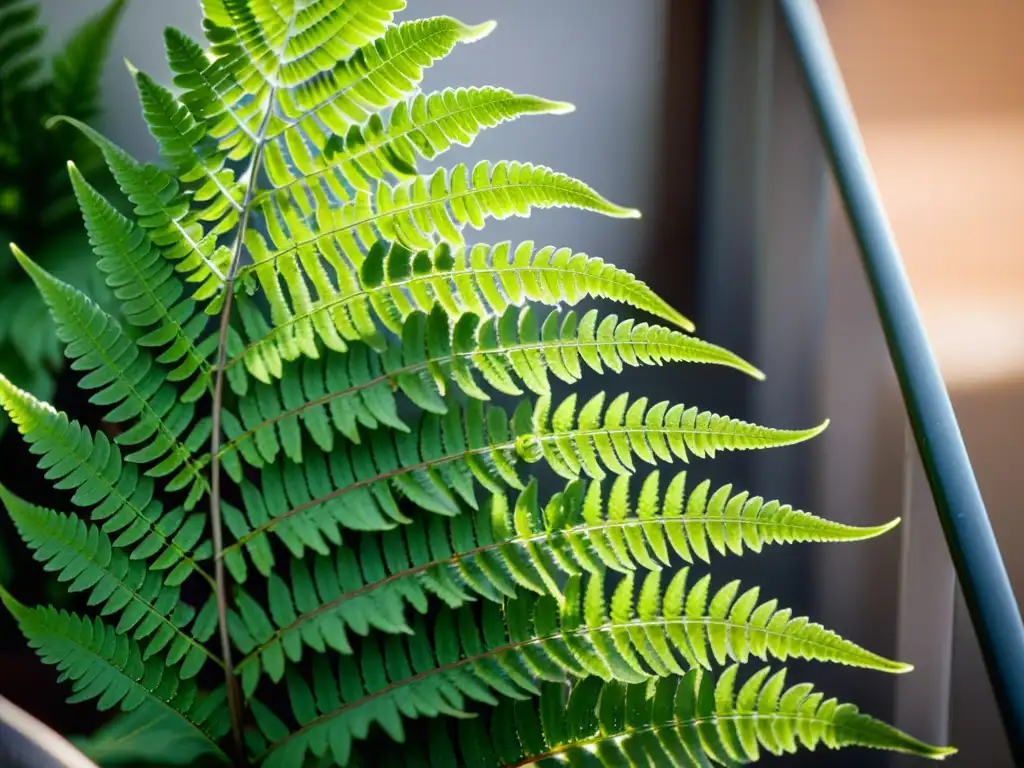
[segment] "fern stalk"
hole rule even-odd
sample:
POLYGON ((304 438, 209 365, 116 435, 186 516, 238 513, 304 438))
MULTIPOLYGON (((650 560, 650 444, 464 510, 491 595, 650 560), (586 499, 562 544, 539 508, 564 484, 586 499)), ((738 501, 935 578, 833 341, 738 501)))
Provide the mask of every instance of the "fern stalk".
MULTIPOLYGON (((210 443, 210 509, 220 644, 231 715, 231 729, 238 760, 245 765, 245 752, 243 736, 244 708, 234 671, 231 640, 227 620, 228 601, 226 576, 223 555, 224 550, 221 502, 221 473, 220 450, 223 429, 222 414, 227 356, 228 333, 231 316, 235 281, 240 267, 242 251, 265 142, 264 137, 272 115, 276 86, 271 86, 267 108, 256 138, 256 144, 248 171, 246 188, 241 207, 239 222, 228 271, 223 283, 223 305, 219 318, 218 340, 214 373, 214 391, 212 405, 212 427, 210 443)), ((296 4, 292 23, 300 10, 296 4)), ((285 35, 285 47, 289 36, 285 35)), ((283 54, 283 47, 277 58, 283 54)))

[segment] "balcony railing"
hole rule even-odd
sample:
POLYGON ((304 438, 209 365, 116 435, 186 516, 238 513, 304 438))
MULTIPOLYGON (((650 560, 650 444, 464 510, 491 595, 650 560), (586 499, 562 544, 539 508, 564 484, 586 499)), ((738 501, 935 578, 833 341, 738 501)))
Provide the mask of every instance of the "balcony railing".
MULTIPOLYGON (((897 706, 897 724, 912 727, 930 721, 925 737, 944 741, 948 721, 953 624, 954 571, 970 616, 1015 764, 1024 766, 1024 625, 949 397, 927 337, 824 24, 814 0, 712 0, 705 136, 703 256, 706 262, 702 294, 708 297, 703 326, 737 347, 766 346, 782 356, 782 378, 758 396, 761 407, 782 418, 807 421, 821 416, 811 382, 820 380, 827 312, 827 205, 830 171, 854 238, 904 404, 909 425, 903 517, 914 519, 902 552, 900 645, 912 638, 916 655, 926 660, 902 685, 928 692, 897 706), (923 517, 913 488, 926 480, 941 529, 923 517), (934 556, 943 535, 951 562, 934 556), (749 338, 736 339, 736 327, 745 328, 749 338), (756 296, 753 310, 743 297, 756 296)), ((783 458, 767 468, 775 487, 799 488, 808 482, 799 460, 783 458)))

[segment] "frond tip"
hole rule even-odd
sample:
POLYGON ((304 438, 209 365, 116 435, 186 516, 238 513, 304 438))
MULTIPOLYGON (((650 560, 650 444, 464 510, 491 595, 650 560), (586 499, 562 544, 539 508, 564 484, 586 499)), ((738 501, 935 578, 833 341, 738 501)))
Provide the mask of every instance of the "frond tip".
POLYGON ((630 401, 628 393, 622 393, 605 406, 605 393, 601 392, 587 401, 577 413, 577 398, 574 392, 553 409, 550 397, 541 396, 532 413, 532 431, 516 438, 516 453, 527 464, 545 459, 557 474, 571 481, 583 474, 595 479, 604 478, 606 469, 614 474, 632 474, 635 470, 633 456, 649 464, 670 463, 676 458, 687 463, 690 457, 714 458, 717 452, 754 450, 789 446, 812 439, 828 428, 828 419, 817 427, 804 430, 774 429, 665 401, 650 405, 646 396, 630 401))
POLYGON ((468 43, 476 42, 490 35, 497 26, 497 21, 493 20, 489 20, 476 25, 469 26, 463 34, 461 40, 468 43))

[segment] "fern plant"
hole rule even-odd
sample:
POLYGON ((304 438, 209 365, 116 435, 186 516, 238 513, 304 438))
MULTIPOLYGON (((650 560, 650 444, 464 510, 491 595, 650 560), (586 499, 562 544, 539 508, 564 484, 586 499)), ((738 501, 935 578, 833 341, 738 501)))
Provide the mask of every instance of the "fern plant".
POLYGON ((111 440, 0 378, 0 398, 51 482, 70 493, 71 512, 38 507, 3 490, 3 501, 34 556, 94 609, 81 613, 24 605, 6 591, 1 596, 33 647, 72 685, 72 699, 130 713, 91 742, 97 758, 125 752, 133 724, 146 725, 134 762, 166 758, 166 744, 181 741, 188 757, 280 768, 339 765, 731 765, 802 747, 859 745, 941 759, 954 750, 929 746, 801 684, 787 688, 780 666, 739 677, 740 665, 798 657, 896 674, 909 668, 864 649, 738 582, 718 583, 707 570, 717 559, 776 544, 857 541, 891 528, 855 528, 699 478, 701 464, 722 452, 784 447, 814 437, 823 429, 779 430, 644 396, 558 394, 585 376, 665 363, 719 364, 759 378, 760 372, 733 353, 691 335, 693 325, 633 275, 567 247, 471 242, 488 219, 527 215, 536 208, 571 207, 619 218, 637 217, 580 181, 530 163, 501 161, 419 173, 419 163, 510 119, 569 111, 569 105, 492 87, 419 92, 425 68, 493 29, 448 18, 396 21, 404 0, 204 0, 206 46, 173 29, 165 36, 176 91, 131 69, 165 166, 144 165, 72 117, 66 119, 96 144, 135 211, 122 216, 73 165, 69 173, 100 269, 121 304, 118 319, 14 247, 14 255, 49 306, 72 366, 119 433, 111 440), (594 296, 646 313, 640 322, 583 306, 594 296))
MULTIPOLYGON (((0 237, 28 248, 51 273, 105 301, 105 282, 97 275, 91 250, 78 221, 76 201, 66 175, 67 152, 94 175, 103 168, 102 158, 92 145, 71 129, 59 128, 53 134, 43 127, 52 115, 65 114, 87 122, 98 116, 100 78, 108 47, 127 0, 112 0, 103 10, 82 24, 53 57, 46 72, 41 47, 45 33, 38 21, 39 6, 27 0, 0 0, 0 237)), ((44 400, 52 397, 62 356, 46 306, 13 261, 5 258, 0 266, 0 367, 11 380, 44 400)), ((0 433, 8 427, 7 418, 0 419, 0 433)))

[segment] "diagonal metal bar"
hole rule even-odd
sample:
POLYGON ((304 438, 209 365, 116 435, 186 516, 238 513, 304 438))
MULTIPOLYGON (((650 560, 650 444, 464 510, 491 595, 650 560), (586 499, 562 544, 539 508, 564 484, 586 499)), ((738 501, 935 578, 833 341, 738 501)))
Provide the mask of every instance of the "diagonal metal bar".
POLYGON ((1024 625, 947 392, 928 341, 894 237, 877 190, 850 101, 815 0, 777 0, 790 33, 843 201, 858 243, 923 464, 954 565, 976 633, 1016 763, 1024 766, 1024 625))

